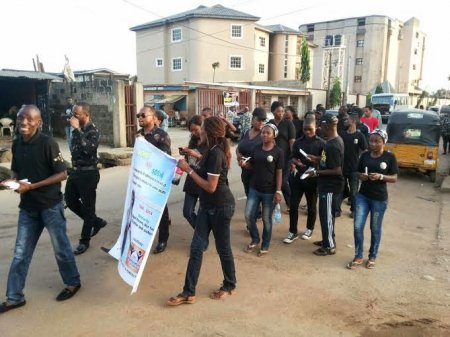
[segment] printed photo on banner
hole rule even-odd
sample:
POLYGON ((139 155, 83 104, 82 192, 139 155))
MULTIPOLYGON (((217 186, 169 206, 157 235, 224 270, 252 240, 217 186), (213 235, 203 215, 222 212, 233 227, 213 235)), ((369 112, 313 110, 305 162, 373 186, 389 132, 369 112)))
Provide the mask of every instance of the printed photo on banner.
POLYGON ((129 176, 120 236, 109 252, 109 254, 118 260, 118 271, 123 280, 133 288, 132 293, 136 291, 150 252, 155 235, 172 187, 172 181, 176 167, 176 159, 159 150, 150 143, 141 138, 137 138, 134 148, 132 162, 129 176))
POLYGON ((224 106, 228 107, 235 106, 239 106, 239 92, 224 92, 223 95, 224 102, 224 106))

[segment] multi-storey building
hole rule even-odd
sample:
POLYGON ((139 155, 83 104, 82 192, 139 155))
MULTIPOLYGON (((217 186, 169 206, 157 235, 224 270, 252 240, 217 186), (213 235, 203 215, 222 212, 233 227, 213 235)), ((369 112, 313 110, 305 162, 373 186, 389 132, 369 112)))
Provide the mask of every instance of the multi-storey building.
POLYGON ((386 83, 397 92, 404 92, 413 95, 420 93, 419 85, 422 77, 423 60, 425 48, 425 34, 420 31, 418 19, 412 18, 404 23, 386 16, 373 15, 364 17, 358 17, 299 25, 299 31, 305 35, 308 40, 319 46, 315 51, 312 72, 312 87, 327 89, 329 82, 339 79, 344 90, 353 94, 365 94, 373 90, 382 83, 386 83))

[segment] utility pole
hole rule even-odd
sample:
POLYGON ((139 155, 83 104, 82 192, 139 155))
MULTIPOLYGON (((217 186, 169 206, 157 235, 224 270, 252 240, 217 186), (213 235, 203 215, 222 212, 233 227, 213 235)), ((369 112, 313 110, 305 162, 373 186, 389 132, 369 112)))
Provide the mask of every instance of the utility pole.
POLYGON ((333 50, 329 49, 329 53, 328 70, 328 81, 326 99, 326 109, 329 109, 330 98, 331 82, 331 73, 332 69, 331 67, 332 51, 333 50))

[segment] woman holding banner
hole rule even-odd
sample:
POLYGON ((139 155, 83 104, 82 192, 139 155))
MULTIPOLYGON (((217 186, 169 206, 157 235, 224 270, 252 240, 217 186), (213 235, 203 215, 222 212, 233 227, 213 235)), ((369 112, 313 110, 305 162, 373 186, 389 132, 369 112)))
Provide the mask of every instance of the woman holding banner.
POLYGON ((167 305, 174 306, 182 304, 195 304, 195 291, 199 276, 202 263, 203 253, 208 246, 209 240, 209 234, 212 230, 214 236, 217 252, 220 258, 224 279, 220 288, 209 295, 213 299, 222 299, 234 293, 236 285, 235 267, 230 240, 230 224, 235 208, 235 200, 229 188, 227 176, 230 165, 231 157, 230 146, 225 137, 225 126, 219 117, 210 117, 205 120, 200 134, 201 140, 207 144, 208 149, 199 164, 199 169, 192 169, 185 159, 180 159, 177 166, 188 174, 201 189, 200 194, 200 208, 195 223, 195 229, 190 250, 190 256, 187 268, 184 287, 181 293, 167 301, 167 305))

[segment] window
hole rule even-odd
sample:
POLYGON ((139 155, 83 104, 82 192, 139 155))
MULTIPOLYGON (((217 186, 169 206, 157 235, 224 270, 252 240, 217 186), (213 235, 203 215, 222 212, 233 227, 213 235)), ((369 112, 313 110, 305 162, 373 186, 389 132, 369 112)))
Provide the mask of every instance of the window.
POLYGON ((417 65, 413 64, 412 69, 415 70, 416 70, 416 66, 417 65))
POLYGON ((418 51, 417 53, 417 49, 414 50, 414 55, 417 55, 418 51))
POLYGON ((157 58, 156 61, 156 66, 157 68, 165 66, 163 64, 163 59, 161 58, 157 58))
POLYGON ((259 72, 260 74, 264 74, 265 70, 265 65, 263 64, 259 64, 259 72))
POLYGON ((173 58, 172 61, 172 71, 181 71, 182 69, 182 58, 180 57, 178 58, 173 58))
POLYGON ((332 46, 333 44, 333 36, 331 35, 327 35, 325 38, 325 44, 326 48, 328 46, 332 46))
POLYGON ((314 28, 315 30, 314 25, 315 24, 309 24, 311 25, 307 25, 307 32, 314 32, 314 28))
POLYGON ((242 69, 242 56, 230 56, 230 69, 242 69))
POLYGON ((366 19, 367 18, 358 18, 358 26, 365 26, 366 22, 365 23, 366 19))
POLYGON ((173 28, 171 32, 171 42, 178 42, 182 40, 182 32, 181 28, 173 28))
POLYGON ((415 35, 416 35, 416 38, 419 38, 419 33, 417 31, 415 35))
POLYGON ((242 38, 242 25, 232 25, 231 28, 231 37, 234 38, 242 38))
POLYGON ((364 47, 364 40, 357 40, 357 47, 364 47))
POLYGON ((263 47, 265 47, 266 43, 266 41, 265 37, 259 37, 260 46, 263 47))
POLYGON ((356 58, 356 65, 362 65, 363 63, 363 58, 356 58))
POLYGON ((341 45, 342 37, 341 35, 335 35, 334 38, 335 46, 339 46, 341 45))
POLYGON ((360 83, 362 80, 362 76, 355 76, 354 79, 355 84, 356 83, 360 83))

